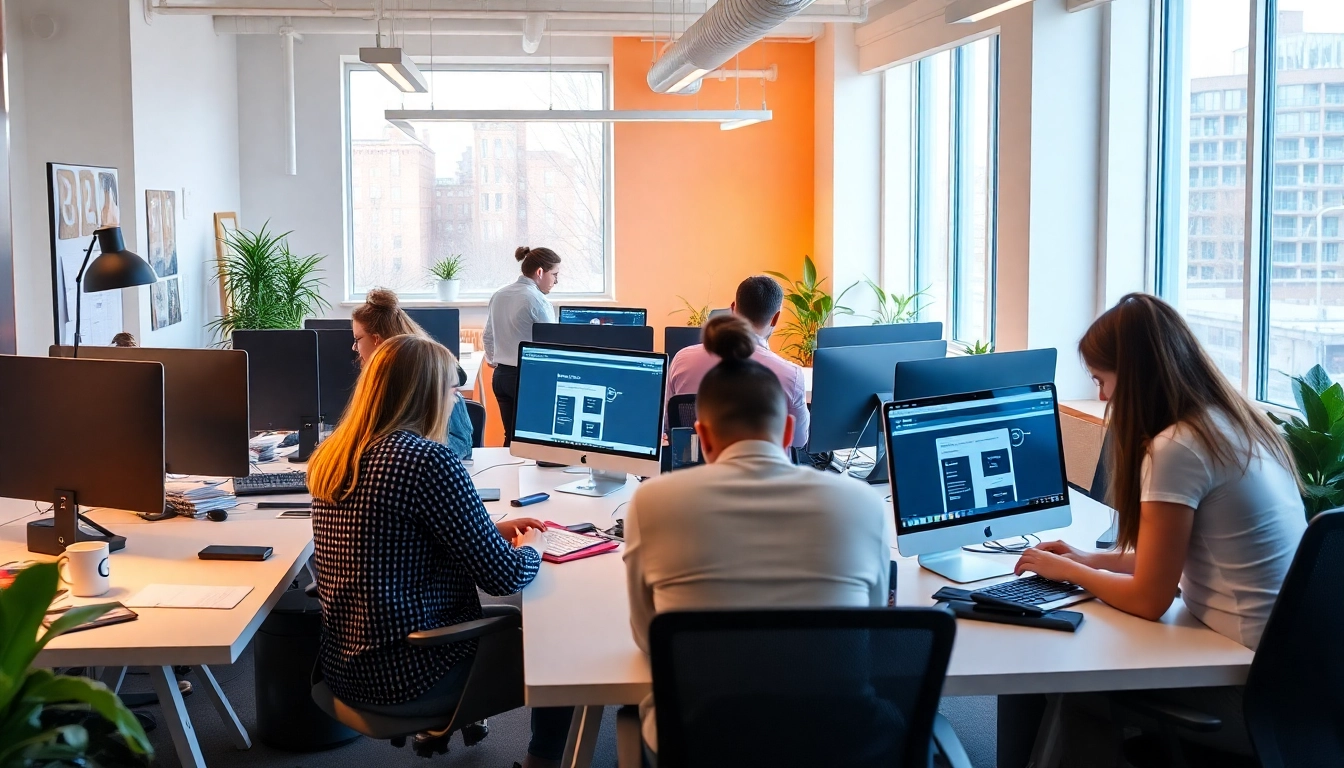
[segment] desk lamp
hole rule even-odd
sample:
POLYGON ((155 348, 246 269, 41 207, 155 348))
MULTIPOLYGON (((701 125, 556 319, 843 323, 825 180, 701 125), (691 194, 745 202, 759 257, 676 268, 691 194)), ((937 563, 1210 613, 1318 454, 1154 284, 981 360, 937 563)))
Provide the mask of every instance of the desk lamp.
POLYGON ((97 292, 156 283, 157 278, 149 264, 136 254, 126 249, 120 226, 97 228, 88 247, 76 279, 76 312, 73 356, 77 359, 81 337, 81 318, 82 292, 97 292), (90 257, 95 244, 99 246, 101 253, 90 265, 90 257))

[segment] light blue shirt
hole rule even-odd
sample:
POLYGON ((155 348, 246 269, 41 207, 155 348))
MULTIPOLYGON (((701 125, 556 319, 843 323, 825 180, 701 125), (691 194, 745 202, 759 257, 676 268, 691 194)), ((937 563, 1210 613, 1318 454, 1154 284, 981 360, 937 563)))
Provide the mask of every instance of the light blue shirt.
POLYGON ((556 317, 554 308, 532 279, 523 275, 514 282, 496 291, 489 300, 487 320, 483 336, 483 343, 487 361, 495 365, 518 366, 518 346, 520 342, 532 340, 532 324, 537 323, 556 323, 556 317))

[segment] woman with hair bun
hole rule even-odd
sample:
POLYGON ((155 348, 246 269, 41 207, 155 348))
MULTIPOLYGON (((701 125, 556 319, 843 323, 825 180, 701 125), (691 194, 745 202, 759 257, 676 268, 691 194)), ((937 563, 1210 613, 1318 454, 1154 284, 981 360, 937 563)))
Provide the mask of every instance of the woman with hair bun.
POLYGON ((555 310, 546 297, 558 282, 561 259, 553 250, 544 247, 536 248, 521 246, 515 251, 515 260, 520 263, 521 275, 516 281, 498 290, 490 299, 483 339, 487 363, 494 369, 492 388, 498 402, 505 432, 504 445, 509 446, 513 435, 518 383, 518 343, 532 340, 532 324, 556 322, 555 310))

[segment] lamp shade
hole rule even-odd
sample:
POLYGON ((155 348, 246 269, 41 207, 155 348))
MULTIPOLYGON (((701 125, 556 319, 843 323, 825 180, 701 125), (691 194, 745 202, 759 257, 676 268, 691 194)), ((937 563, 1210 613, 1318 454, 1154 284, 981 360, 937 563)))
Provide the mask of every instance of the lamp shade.
POLYGON ((106 227, 95 231, 102 253, 88 266, 83 279, 83 292, 95 292, 151 284, 158 280, 150 264, 136 254, 125 249, 121 227, 106 227))

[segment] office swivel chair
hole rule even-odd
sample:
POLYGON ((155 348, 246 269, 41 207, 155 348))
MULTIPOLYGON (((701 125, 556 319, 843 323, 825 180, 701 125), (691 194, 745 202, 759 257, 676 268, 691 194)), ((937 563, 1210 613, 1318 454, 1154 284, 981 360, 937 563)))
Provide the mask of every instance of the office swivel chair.
POLYGON ((311 694, 318 707, 340 723, 370 738, 388 740, 396 747, 404 746, 407 738, 423 731, 448 729, 443 737, 431 740, 414 740, 413 746, 417 754, 426 757, 446 752, 451 734, 460 730, 468 746, 478 743, 487 733, 482 720, 524 706, 524 691, 521 613, 518 608, 508 605, 486 605, 482 619, 409 634, 407 638, 410 645, 432 647, 478 639, 478 646, 464 691, 454 710, 432 717, 394 717, 367 712, 336 697, 323 680, 320 661, 313 668, 311 694))
POLYGON ((472 448, 484 448, 484 439, 487 416, 485 405, 476 401, 464 398, 463 402, 466 407, 472 426, 472 448))
POLYGON ((668 429, 679 428, 693 428, 696 421, 696 394, 691 394, 673 395, 669 400, 667 410, 668 429))
MULTIPOLYGON (((1339 652, 1344 644, 1344 573, 1344 509, 1317 514, 1303 536, 1264 631, 1249 672, 1244 693, 1244 717, 1259 762, 1245 762, 1267 768, 1321 768, 1344 765, 1344 661, 1339 652)), ((1121 699, 1125 708, 1159 721, 1167 747, 1167 765, 1183 766, 1186 760, 1179 738, 1180 731, 1214 732, 1222 727, 1217 717, 1171 704, 1152 694, 1138 694, 1121 699)), ((1241 764, 1215 755, 1210 764, 1231 766, 1241 764)))
MULTIPOLYGON (((657 714, 658 768, 814 768, 820 766, 911 768, 931 765, 936 748, 953 768, 970 767, 965 751, 937 709, 955 632, 954 617, 938 609, 860 609, 833 609, 672 612, 656 615, 651 626, 651 659, 657 714)), ((638 733, 637 717, 625 710, 618 728, 618 751, 624 768, 638 751, 628 746, 638 733)))

